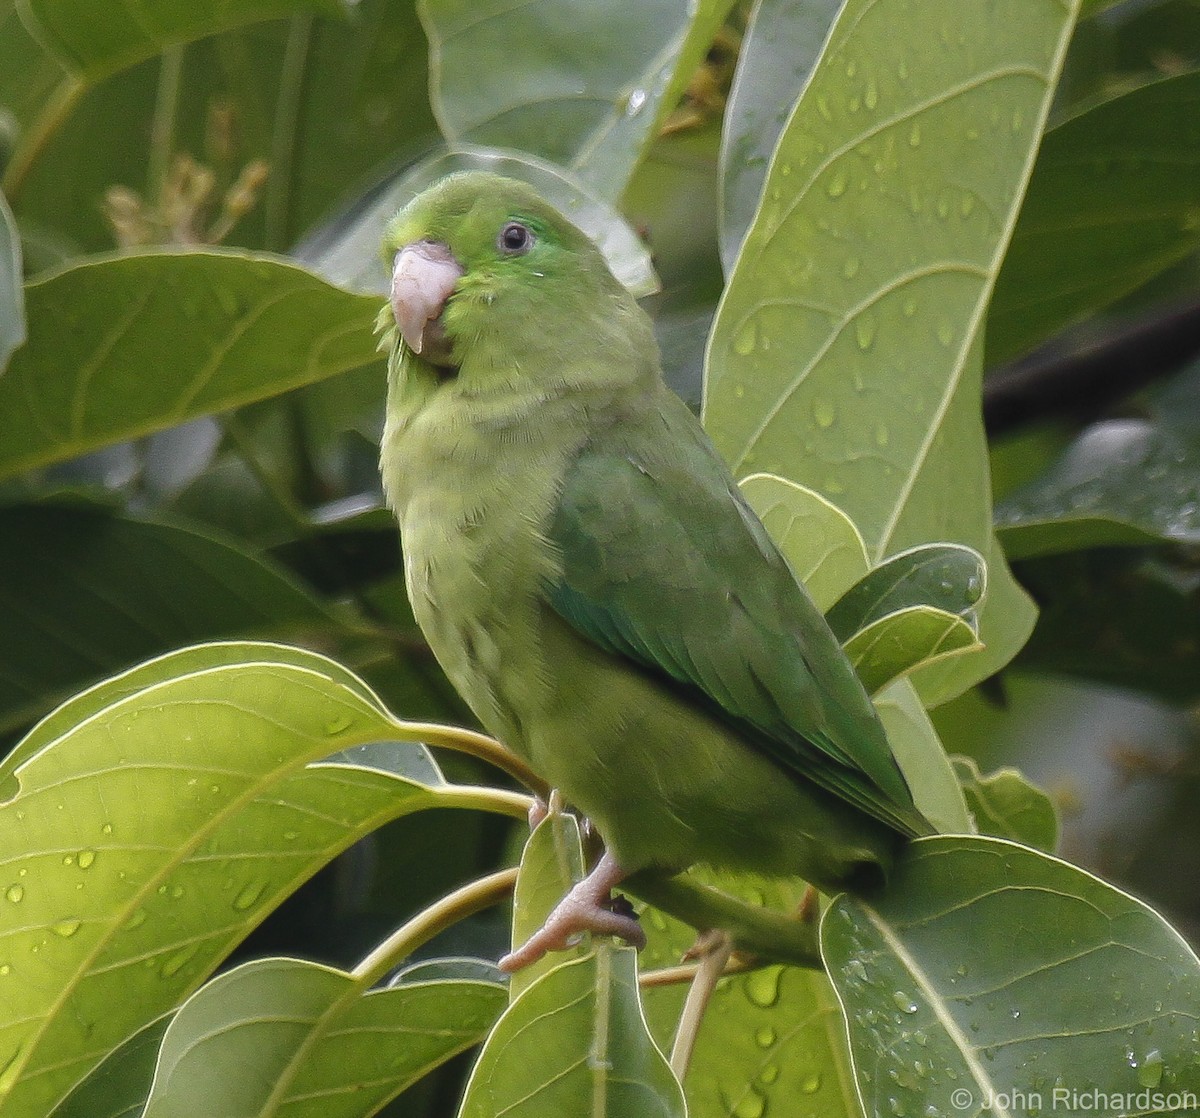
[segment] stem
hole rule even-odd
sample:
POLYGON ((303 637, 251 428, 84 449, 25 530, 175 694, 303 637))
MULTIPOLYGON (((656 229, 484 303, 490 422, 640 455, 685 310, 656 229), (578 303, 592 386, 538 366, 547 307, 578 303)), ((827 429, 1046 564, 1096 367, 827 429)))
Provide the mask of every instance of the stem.
POLYGON ((152 202, 157 201, 161 206, 174 148, 174 140, 184 55, 183 46, 175 45, 165 48, 162 54, 159 80, 151 131, 147 178, 147 199, 152 202))
POLYGON ((296 147, 296 133, 307 68, 306 64, 312 36, 313 18, 312 14, 299 14, 291 17, 283 62, 273 128, 273 138, 270 162, 271 168, 265 198, 265 234, 267 247, 279 251, 285 247, 291 185, 296 147))
POLYGON ((518 870, 513 868, 494 873, 465 885, 419 913, 380 944, 355 967, 351 973, 362 989, 368 988, 384 977, 394 966, 448 927, 511 896, 518 870))
POLYGON ((446 726, 434 723, 424 724, 402 723, 406 736, 413 734, 415 724, 418 738, 427 745, 456 751, 478 758, 505 772, 544 801, 548 799, 550 791, 545 782, 527 766, 525 762, 497 741, 483 734, 463 728, 446 726))
MULTIPOLYGON (((700 968, 700 964, 686 963, 677 966, 661 968, 640 973, 638 980, 640 989, 648 989, 693 982, 700 968)), ((748 956, 738 956, 734 955, 726 964, 722 977, 748 972, 770 964, 763 960, 748 956)))
POLYGON ((720 933, 718 938, 701 960, 690 989, 680 1019, 670 1057, 670 1065, 678 1080, 682 1083, 690 1061, 703 1017, 717 982, 723 975, 733 949, 733 942, 728 934, 720 933))
POLYGON ((793 915, 748 904, 711 886, 703 885, 683 875, 667 878, 644 870, 623 882, 621 888, 702 931, 716 929, 728 932, 736 949, 773 961, 783 962, 816 970, 824 970, 819 950, 817 924, 809 920, 799 920, 793 915))
POLYGON ((31 127, 23 133, 21 141, 16 145, 0 185, 9 202, 15 205, 27 178, 38 158, 54 135, 65 122, 81 97, 89 87, 81 77, 68 74, 52 93, 43 110, 31 127))

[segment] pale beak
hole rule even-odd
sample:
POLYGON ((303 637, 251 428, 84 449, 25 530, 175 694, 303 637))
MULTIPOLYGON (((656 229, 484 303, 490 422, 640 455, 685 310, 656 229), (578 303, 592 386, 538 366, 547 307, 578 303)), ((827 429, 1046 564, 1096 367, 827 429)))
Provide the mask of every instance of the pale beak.
POLYGON ((411 351, 436 364, 449 363, 449 348, 441 328, 440 315, 463 273, 463 269, 445 244, 431 241, 419 241, 408 245, 397 253, 393 270, 390 299, 393 314, 401 335, 411 351))

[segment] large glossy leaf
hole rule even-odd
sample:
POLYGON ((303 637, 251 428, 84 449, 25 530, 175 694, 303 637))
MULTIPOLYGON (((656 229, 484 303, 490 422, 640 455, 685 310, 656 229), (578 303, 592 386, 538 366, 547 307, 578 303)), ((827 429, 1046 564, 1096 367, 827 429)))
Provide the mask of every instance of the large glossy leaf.
POLYGON ((721 151, 722 201, 720 236, 721 260, 727 275, 731 270, 759 204, 770 158, 785 123, 819 55, 842 0, 756 0, 739 54, 737 69, 726 109, 721 151))
POLYGON ((0 476, 79 454, 95 447, 179 423, 195 416, 236 406, 376 361, 373 321, 378 312, 377 300, 335 289, 304 270, 277 258, 233 253, 201 252, 148 254, 88 261, 27 288, 28 343, 16 353, 0 385, 0 411, 10 422, 0 457, 0 476))
POLYGON ((986 1113, 1030 1116, 1053 1111, 1109 1115, 1184 1111, 1191 1105, 1177 1093, 1200 1091, 1200 1067, 1195 1058, 1196 1003, 1200 995, 1200 962, 1179 935, 1146 905, 1067 863, 1000 839, 959 837, 918 840, 903 856, 888 890, 872 903, 841 896, 822 921, 822 950, 847 1019, 859 1090, 868 1115, 986 1113))
POLYGON ((5 198, 0 193, 0 374, 4 371, 11 353, 25 341, 24 305, 22 285, 23 280, 19 234, 5 198))
POLYGON ((6 882, 0 903, 0 951, 5 961, 0 1040, 6 1068, 0 1084, 0 1114, 45 1113, 112 1048, 198 985, 253 926, 321 866, 372 828, 401 815, 430 806, 483 805, 478 793, 446 785, 415 738, 436 728, 395 721, 356 677, 321 656, 280 646, 236 644, 202 646, 153 661, 82 694, 43 721, 0 768, 6 882), (340 749, 387 738, 408 738, 391 746, 386 768, 368 762, 307 765, 340 749))
POLYGON ((1149 402, 1149 417, 1104 420, 1085 430, 1044 473, 1004 498, 997 508, 997 525, 1006 551, 1015 558, 1107 545, 1164 541, 1187 545, 1200 543, 1200 369, 1193 368, 1149 402))
POLYGON ((849 0, 831 33, 829 44, 783 134, 768 175, 764 198, 723 300, 710 345, 705 415, 708 428, 739 474, 761 469, 789 476, 835 500, 862 531, 873 564, 904 548, 939 539, 967 544, 989 557, 991 593, 981 621, 985 652, 960 658, 924 692, 932 700, 944 699, 1011 658, 1028 633, 1033 613, 998 555, 992 555, 990 498, 979 404, 983 314, 1011 232, 1073 21, 1073 9, 1026 0, 984 9, 943 2, 912 8, 895 0, 849 0))
POLYGON ((845 651, 868 693, 874 696, 893 682, 935 662, 977 650, 981 647, 975 628, 959 616, 930 606, 910 606, 893 612, 871 622, 852 636, 844 645, 845 651))
POLYGON ((207 0, 184 3, 176 0, 24 0, 21 10, 31 30, 72 72, 93 81, 156 54, 170 44, 184 42, 246 24, 307 11, 344 12, 349 0, 252 0, 234 5, 207 0))
POLYGON ((659 119, 682 90, 682 83, 698 62, 731 5, 729 0, 704 0, 689 5, 678 0, 646 0, 634 6, 606 0, 582 5, 566 0, 540 0, 519 4, 479 4, 464 0, 418 0, 433 53, 433 107, 446 138, 525 150, 572 169, 602 196, 614 201, 621 193, 659 119))
POLYGON ((1200 239, 1200 72, 1190 71, 1128 91, 1087 109, 1047 132, 988 314, 987 353, 989 364, 1008 360, 1074 320, 1111 303, 1195 251, 1200 239))
POLYGON ((544 1118, 561 1115, 595 1118, 621 1114, 682 1118, 686 1111, 681 1088, 648 1032, 638 993, 636 951, 602 942, 583 958, 560 965, 536 981, 506 1011, 487 1040, 469 1080, 459 1118, 544 1118))
POLYGON ((313 638, 340 628, 339 616, 270 559, 252 554, 234 541, 201 534, 184 526, 138 521, 95 506, 60 504, 0 508, 0 731, 12 731, 33 720, 70 693, 103 676, 175 647, 218 637, 263 635, 313 638))
POLYGON ((458 1052, 480 1040, 505 1005, 506 993, 502 985, 476 981, 427 981, 371 990, 359 975, 299 960, 269 958, 248 963, 213 980, 184 1003, 167 1030, 143 1118, 193 1118, 200 1098, 206 1113, 234 1118, 355 1118, 373 1113, 400 1090, 458 1052))

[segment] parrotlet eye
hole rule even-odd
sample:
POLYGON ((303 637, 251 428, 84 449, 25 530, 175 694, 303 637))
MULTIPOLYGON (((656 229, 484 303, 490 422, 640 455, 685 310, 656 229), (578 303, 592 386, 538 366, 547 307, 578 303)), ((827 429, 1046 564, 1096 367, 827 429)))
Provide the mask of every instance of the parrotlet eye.
POLYGON ((532 246, 534 238, 530 228, 519 222, 513 221, 506 224, 501 231, 498 238, 498 246, 501 251, 513 255, 520 255, 526 253, 532 246))

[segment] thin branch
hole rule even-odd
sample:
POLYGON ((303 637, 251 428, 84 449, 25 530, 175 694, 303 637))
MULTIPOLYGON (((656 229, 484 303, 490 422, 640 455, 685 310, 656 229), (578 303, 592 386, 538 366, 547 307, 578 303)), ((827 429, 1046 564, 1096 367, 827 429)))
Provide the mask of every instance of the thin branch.
POLYGON ((1129 324, 1118 327, 1100 339, 1081 342, 1073 349, 1069 340, 1058 339, 1022 360, 989 373, 984 385, 983 404, 985 427, 993 437, 1041 420, 1068 417, 1087 421, 1133 392, 1175 372, 1200 356, 1200 301, 1175 306, 1129 324))
POLYGON ((719 933, 701 960, 687 997, 678 1025, 669 1062, 672 1070, 681 1083, 686 1073, 704 1015, 718 980, 722 977, 733 950, 733 941, 726 933, 719 933))
POLYGON ((353 969, 352 975, 364 988, 376 983, 398 964, 442 931, 465 918, 505 900, 513 894, 518 870, 514 868, 497 872, 469 883, 425 909, 382 942, 353 969))

